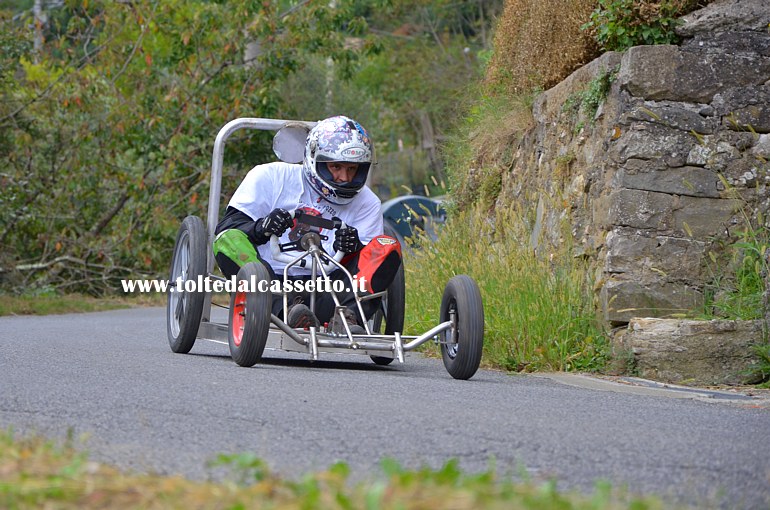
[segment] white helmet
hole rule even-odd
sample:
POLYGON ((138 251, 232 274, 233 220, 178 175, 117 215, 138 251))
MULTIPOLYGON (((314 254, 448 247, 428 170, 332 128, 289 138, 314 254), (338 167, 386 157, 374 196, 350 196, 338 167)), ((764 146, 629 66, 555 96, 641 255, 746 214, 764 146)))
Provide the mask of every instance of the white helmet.
POLYGON ((335 116, 318 122, 308 135, 303 163, 303 170, 305 178, 312 187, 331 203, 342 205, 351 202, 365 185, 373 159, 373 147, 368 132, 357 122, 345 116, 335 116), (327 167, 327 162, 343 162, 358 163, 358 170, 352 181, 347 183, 336 183, 327 167))

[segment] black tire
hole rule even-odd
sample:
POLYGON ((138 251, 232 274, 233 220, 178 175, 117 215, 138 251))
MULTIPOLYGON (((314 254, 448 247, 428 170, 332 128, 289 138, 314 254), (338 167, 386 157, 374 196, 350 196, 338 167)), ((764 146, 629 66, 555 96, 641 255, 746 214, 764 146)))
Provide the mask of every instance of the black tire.
MULTIPOLYGON (((228 326, 228 341, 232 359, 240 366, 250 367, 259 362, 263 353, 267 340, 271 318, 272 295, 268 287, 264 293, 255 288, 252 292, 232 292, 230 303, 230 318, 228 326)), ((241 281, 252 282, 252 277, 257 284, 265 280, 269 286, 271 280, 268 269, 260 262, 250 262, 241 267, 236 278, 239 285, 241 281)))
MULTIPOLYGON (((440 311, 440 322, 450 321, 451 312, 454 311, 457 335, 456 344, 448 345, 442 342, 441 347, 442 356, 445 367, 451 376, 456 379, 466 380, 472 377, 479 367, 483 350, 484 320, 483 304, 478 286, 473 279, 465 275, 459 275, 450 279, 446 285, 442 299, 440 311)), ((446 338, 449 332, 445 332, 442 336, 446 338)))
POLYGON ((170 272, 169 290, 167 296, 167 336, 172 351, 176 353, 188 353, 194 345, 202 316, 205 294, 201 289, 196 292, 185 292, 183 288, 178 289, 173 287, 179 277, 182 281, 193 280, 197 281, 198 276, 206 277, 207 269, 207 240, 206 231, 201 219, 195 216, 188 216, 183 221, 178 232, 173 253, 170 272))
MULTIPOLYGON (((405 315, 405 277, 403 260, 390 286, 388 287, 386 296, 382 298, 381 306, 370 320, 370 328, 373 333, 381 333, 391 335, 397 332, 403 332, 404 319, 405 315)), ((393 362, 394 358, 378 356, 370 356, 373 362, 378 365, 385 366, 393 362)), ((397 233, 386 223, 384 229, 384 233, 392 237, 396 237, 397 233)))

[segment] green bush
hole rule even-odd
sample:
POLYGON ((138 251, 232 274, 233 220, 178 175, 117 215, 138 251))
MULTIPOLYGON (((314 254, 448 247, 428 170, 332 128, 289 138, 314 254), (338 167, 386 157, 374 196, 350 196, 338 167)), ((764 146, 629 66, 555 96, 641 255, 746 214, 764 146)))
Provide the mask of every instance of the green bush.
POLYGON ((590 31, 595 39, 605 51, 622 51, 636 45, 671 44, 675 43, 679 40, 673 29, 679 22, 677 18, 691 11, 700 4, 696 0, 665 0, 656 2, 647 0, 599 0, 599 5, 591 14, 590 21, 583 25, 581 29, 590 31))

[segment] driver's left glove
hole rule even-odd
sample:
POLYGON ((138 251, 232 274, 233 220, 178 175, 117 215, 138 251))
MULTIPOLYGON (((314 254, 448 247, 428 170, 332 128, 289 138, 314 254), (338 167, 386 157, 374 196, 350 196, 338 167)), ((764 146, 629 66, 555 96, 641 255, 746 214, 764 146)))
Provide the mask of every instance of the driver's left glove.
POLYGON ((354 253, 364 248, 363 244, 360 240, 357 229, 353 227, 346 227, 336 231, 333 247, 336 251, 340 251, 346 253, 354 253))

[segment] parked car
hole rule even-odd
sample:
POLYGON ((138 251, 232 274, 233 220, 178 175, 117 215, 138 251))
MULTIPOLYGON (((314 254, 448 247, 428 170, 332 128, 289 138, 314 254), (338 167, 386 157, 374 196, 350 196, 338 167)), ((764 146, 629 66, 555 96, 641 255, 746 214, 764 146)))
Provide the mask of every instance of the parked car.
POLYGON ((446 212, 441 199, 416 195, 406 195, 387 200, 382 205, 381 209, 384 221, 385 233, 397 238, 403 245, 407 239, 414 237, 418 232, 426 234, 430 239, 435 240, 437 235, 437 228, 446 222, 446 212))

